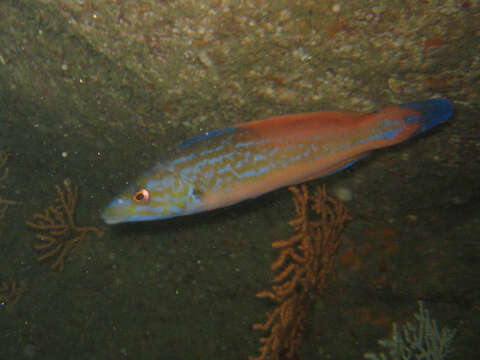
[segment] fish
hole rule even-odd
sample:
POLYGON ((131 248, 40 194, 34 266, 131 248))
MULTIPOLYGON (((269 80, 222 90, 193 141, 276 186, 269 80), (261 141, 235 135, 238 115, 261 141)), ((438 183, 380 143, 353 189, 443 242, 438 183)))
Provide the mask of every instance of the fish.
POLYGON ((127 189, 112 200, 102 213, 103 220, 108 224, 149 221, 188 215, 223 207, 256 197, 279 188, 334 174, 347 168, 368 155, 371 151, 396 144, 427 131, 451 117, 453 113, 453 106, 447 99, 435 98, 427 100, 386 107, 374 113, 362 113, 343 111, 327 111, 282 115, 245 123, 205 133, 187 140, 181 144, 149 170, 129 185, 127 189))

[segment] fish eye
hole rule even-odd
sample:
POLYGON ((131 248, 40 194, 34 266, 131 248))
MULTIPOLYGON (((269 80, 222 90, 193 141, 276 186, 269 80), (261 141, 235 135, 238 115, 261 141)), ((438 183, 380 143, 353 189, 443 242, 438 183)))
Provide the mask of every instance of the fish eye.
POLYGON ((150 194, 148 190, 144 188, 143 188, 136 191, 133 196, 133 201, 137 203, 145 203, 149 200, 150 194))

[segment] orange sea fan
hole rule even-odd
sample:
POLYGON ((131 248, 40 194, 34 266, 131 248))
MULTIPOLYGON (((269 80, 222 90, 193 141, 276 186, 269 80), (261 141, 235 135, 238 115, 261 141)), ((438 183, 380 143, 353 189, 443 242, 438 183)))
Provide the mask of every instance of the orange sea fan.
POLYGON ((346 209, 341 201, 328 196, 324 187, 318 187, 316 196, 309 195, 306 184, 299 187, 292 187, 288 188, 292 191, 296 217, 288 223, 294 231, 293 235, 287 239, 272 242, 272 247, 280 250, 279 257, 271 264, 271 270, 277 272, 273 280, 274 284, 271 289, 258 292, 257 297, 266 297, 278 304, 273 313, 267 313, 267 320, 264 324, 258 323, 253 325, 254 329, 266 331, 270 330, 269 336, 259 339, 263 344, 260 348, 260 355, 256 357, 250 357, 250 360, 278 360, 282 358, 291 359, 296 356, 301 342, 305 320, 315 297, 324 292, 327 286, 327 281, 333 273, 335 254, 340 242, 340 234, 346 221, 349 217, 346 209))

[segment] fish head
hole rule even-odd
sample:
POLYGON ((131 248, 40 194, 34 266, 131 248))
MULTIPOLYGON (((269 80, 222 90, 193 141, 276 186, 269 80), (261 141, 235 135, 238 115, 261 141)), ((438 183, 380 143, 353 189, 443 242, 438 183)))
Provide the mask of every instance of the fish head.
POLYGON ((154 169, 153 172, 140 178, 126 190, 112 200, 103 212, 102 217, 107 224, 114 224, 126 222, 136 222, 157 220, 169 218, 193 213, 199 202, 199 193, 191 183, 175 173, 161 169, 154 169))

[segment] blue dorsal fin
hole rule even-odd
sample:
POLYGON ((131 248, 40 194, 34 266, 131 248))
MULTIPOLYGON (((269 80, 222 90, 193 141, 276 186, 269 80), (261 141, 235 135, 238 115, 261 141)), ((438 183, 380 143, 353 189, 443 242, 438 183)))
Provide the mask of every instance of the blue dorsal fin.
POLYGON ((219 130, 215 130, 196 136, 193 137, 185 141, 178 146, 178 149, 183 149, 189 146, 200 143, 207 140, 212 138, 218 136, 234 131, 238 128, 235 127, 232 127, 228 128, 219 130))

